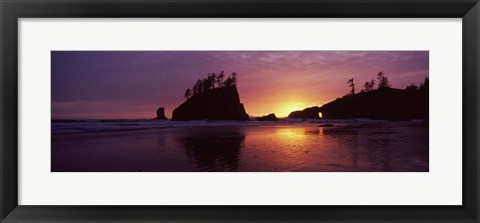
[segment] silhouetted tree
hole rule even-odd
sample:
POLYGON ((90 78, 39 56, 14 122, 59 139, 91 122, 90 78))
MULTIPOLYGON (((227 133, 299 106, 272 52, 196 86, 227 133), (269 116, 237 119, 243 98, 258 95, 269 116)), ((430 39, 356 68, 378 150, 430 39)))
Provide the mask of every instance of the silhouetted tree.
POLYGON ((227 78, 224 83, 224 87, 229 87, 233 86, 233 81, 232 77, 227 77, 227 78))
POLYGON ((198 79, 195 84, 193 88, 193 95, 195 95, 201 93, 202 89, 201 90, 202 80, 200 79, 198 79))
POLYGON ((204 91, 204 81, 205 83, 204 79, 200 79, 200 81, 198 87, 198 93, 200 93, 204 91))
POLYGON ((424 90, 428 90, 429 86, 429 79, 427 76, 424 81, 424 83, 420 84, 419 90, 424 91, 424 90))
POLYGON ((217 76, 217 84, 219 88, 222 87, 223 87, 223 81, 225 76, 224 71, 221 71, 217 76))
POLYGON ((206 83, 208 89, 212 89, 215 88, 215 84, 217 77, 216 79, 216 74, 214 73, 210 73, 212 74, 209 74, 206 80, 207 81, 207 85, 206 83))
POLYGON ((351 87, 350 95, 354 95, 355 93, 355 88, 354 79, 352 78, 348 80, 347 83, 348 85, 349 83, 349 87, 351 87))
POLYGON ((225 75, 224 71, 221 71, 218 75, 214 73, 209 73, 206 78, 200 79, 198 79, 194 85, 191 90, 187 89, 184 95, 187 99, 193 96, 198 94, 215 88, 215 85, 219 88, 227 87, 236 86, 237 82, 237 73, 232 73, 231 76, 224 80, 225 76, 225 75))
POLYGON ((232 76, 228 77, 225 81, 223 85, 223 87, 229 87, 236 86, 237 84, 237 78, 236 80, 237 73, 232 73, 232 76))
POLYGON ((365 82, 364 85, 364 89, 360 90, 360 92, 366 92, 366 90, 368 87, 369 82, 365 82))
POLYGON ((201 92, 204 92, 211 89, 211 83, 209 77, 205 78, 203 80, 203 91, 201 92))
POLYGON ((413 83, 411 84, 404 89, 407 91, 417 91, 418 89, 418 87, 413 83))
POLYGON ((187 90, 186 90, 184 95, 186 99, 190 98, 190 97, 192 93, 190 89, 191 88, 187 88, 187 90))
POLYGON ((373 78, 370 82, 365 82, 364 87, 365 88, 361 91, 364 92, 368 92, 373 90, 374 88, 375 82, 373 78))
POLYGON ((233 79, 232 81, 233 83, 232 82, 233 86, 237 86, 237 73, 235 72, 232 73, 232 79, 233 79))
POLYGON ((381 71, 377 74, 377 78, 379 82, 378 83, 378 89, 385 88, 390 88, 391 85, 390 84, 387 77, 385 75, 383 71, 381 71))

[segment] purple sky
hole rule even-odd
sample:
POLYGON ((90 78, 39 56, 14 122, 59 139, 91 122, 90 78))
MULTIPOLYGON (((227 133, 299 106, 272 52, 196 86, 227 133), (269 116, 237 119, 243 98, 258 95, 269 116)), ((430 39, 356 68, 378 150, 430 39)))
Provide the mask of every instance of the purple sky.
POLYGON ((153 118, 157 107, 162 106, 166 108, 166 116, 171 118, 171 111, 184 101, 183 92, 194 84, 197 79, 205 77, 208 73, 224 71, 228 74, 232 72, 238 73, 238 87, 241 100, 249 114, 257 116, 275 112, 280 117, 288 115, 290 111, 316 105, 321 105, 344 95, 350 91, 346 81, 353 77, 358 93, 362 88, 364 83, 374 78, 379 71, 383 70, 394 88, 404 88, 411 83, 420 84, 429 73, 429 51, 52 51, 52 119, 108 118, 153 118))

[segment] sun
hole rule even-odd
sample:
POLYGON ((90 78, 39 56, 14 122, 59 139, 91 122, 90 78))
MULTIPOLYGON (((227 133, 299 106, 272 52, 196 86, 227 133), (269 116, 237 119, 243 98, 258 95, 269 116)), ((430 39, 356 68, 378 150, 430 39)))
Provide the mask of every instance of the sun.
POLYGON ((288 116, 291 112, 299 110, 303 110, 305 108, 304 103, 300 102, 291 102, 289 103, 282 103, 279 107, 278 111, 276 112, 276 116, 280 118, 288 117, 288 116))

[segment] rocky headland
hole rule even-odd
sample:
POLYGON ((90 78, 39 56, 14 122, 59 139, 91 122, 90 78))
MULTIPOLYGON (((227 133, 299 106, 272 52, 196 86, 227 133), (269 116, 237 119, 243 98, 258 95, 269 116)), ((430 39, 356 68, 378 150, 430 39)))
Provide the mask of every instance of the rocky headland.
POLYGON ((315 107, 306 108, 300 111, 295 111, 291 112, 288 116, 288 118, 292 118, 311 119, 318 119, 320 118, 319 113, 319 107, 317 106, 313 106, 315 107))
MULTIPOLYGON (((359 93, 355 93, 354 89, 348 94, 331 102, 327 103, 320 107, 313 107, 307 108, 301 111, 295 111, 290 113, 289 118, 315 119, 319 119, 321 114, 321 118, 328 119, 341 119, 364 118, 382 120, 393 120, 428 119, 429 115, 429 83, 428 78, 418 87, 413 84, 404 89, 391 88, 386 77, 382 76, 384 72, 380 72, 378 77, 382 77, 379 87, 373 90, 373 81, 365 84, 366 88, 359 93)), ((350 83, 353 85, 353 78, 350 83)))
POLYGON ((264 116, 255 118, 257 119, 255 120, 262 121, 277 121, 279 120, 274 113, 272 113, 271 114, 264 116))
POLYGON ((333 101, 322 106, 319 110, 322 114, 322 118, 331 119, 366 118, 373 119, 398 120, 421 119, 428 119, 428 107, 429 103, 428 96, 428 91, 409 91, 400 89, 384 88, 369 92, 365 92, 349 96, 333 101))

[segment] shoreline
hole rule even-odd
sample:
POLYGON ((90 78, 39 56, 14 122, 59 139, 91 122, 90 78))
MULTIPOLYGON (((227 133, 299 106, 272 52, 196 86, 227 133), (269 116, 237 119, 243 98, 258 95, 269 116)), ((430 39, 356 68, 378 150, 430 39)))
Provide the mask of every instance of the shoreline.
POLYGON ((256 126, 279 125, 304 124, 326 124, 332 127, 352 124, 385 123, 394 123, 398 124, 407 123, 421 123, 428 124, 428 120, 417 119, 405 121, 371 120, 373 119, 288 119, 281 119, 277 121, 259 121, 255 120, 245 121, 220 121, 198 120, 187 121, 155 120, 117 120, 113 121, 87 120, 68 122, 64 121, 60 122, 52 122, 51 125, 52 135, 83 133, 112 132, 123 131, 131 131, 151 129, 163 129, 179 127, 200 126, 256 126))

